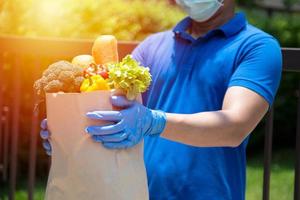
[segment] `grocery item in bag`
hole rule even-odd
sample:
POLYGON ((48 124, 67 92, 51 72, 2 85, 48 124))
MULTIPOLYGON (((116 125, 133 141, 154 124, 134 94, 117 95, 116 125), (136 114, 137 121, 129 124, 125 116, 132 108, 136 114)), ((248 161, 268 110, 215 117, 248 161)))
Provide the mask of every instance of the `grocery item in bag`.
POLYGON ((141 143, 133 148, 122 150, 111 150, 104 148, 101 144, 94 142, 88 134, 84 130, 86 126, 93 124, 99 124, 99 121, 94 121, 89 119, 85 116, 88 111, 99 110, 111 110, 112 108, 109 101, 110 91, 96 91, 87 93, 59 93, 47 94, 46 98, 47 106, 47 111, 48 127, 51 133, 52 157, 52 162, 46 192, 46 200, 94 200, 98 199, 113 200, 139 200, 148 199, 148 193, 147 182, 143 158, 143 144, 141 143))
POLYGON ((51 133, 52 159, 45 197, 46 200, 141 200, 148 199, 148 191, 146 173, 143 158, 143 142, 132 148, 117 150, 106 149, 101 143, 94 142, 90 135, 85 132, 86 127, 92 125, 100 125, 106 123, 98 120, 93 120, 86 117, 87 112, 98 110, 113 110, 110 100, 111 89, 115 89, 115 94, 121 94, 132 100, 140 98, 142 93, 149 87, 151 80, 149 69, 142 66, 129 55, 118 63, 117 42, 113 36, 100 36, 93 45, 92 56, 87 55, 76 56, 71 63, 67 61, 61 61, 51 64, 44 72, 42 77, 34 83, 34 87, 39 98, 39 102, 46 101, 48 129, 51 133))

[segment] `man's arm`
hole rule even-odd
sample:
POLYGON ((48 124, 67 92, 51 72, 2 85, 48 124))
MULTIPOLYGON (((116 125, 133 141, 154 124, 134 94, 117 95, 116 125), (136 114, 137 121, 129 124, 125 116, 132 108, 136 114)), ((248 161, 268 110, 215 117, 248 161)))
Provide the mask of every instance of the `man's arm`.
POLYGON ((139 143, 144 136, 160 136, 171 140, 190 145, 202 147, 235 147, 241 144, 244 140, 260 121, 273 101, 280 82, 282 59, 280 48, 277 42, 272 37, 259 35, 244 44, 236 62, 236 67, 228 83, 228 89, 223 100, 223 105, 221 111, 205 112, 194 114, 177 114, 165 113, 159 110, 152 110, 136 102, 129 102, 125 98, 113 96, 112 101, 113 106, 125 108, 119 112, 96 111, 86 114, 89 118, 116 122, 115 125, 103 126, 95 126, 87 127, 87 132, 92 135, 95 141, 100 142, 107 148, 129 148, 139 143))
POLYGON ((279 45, 272 37, 258 37, 254 40, 250 40, 244 45, 246 46, 239 57, 238 66, 234 72, 229 82, 227 91, 224 98, 223 103, 222 110, 214 112, 206 112, 189 115, 171 114, 167 114, 167 122, 166 127, 161 136, 172 140, 191 145, 205 147, 218 146, 227 146, 234 147, 239 145, 249 134, 256 126, 265 114, 272 103, 280 82, 282 61, 282 57, 279 45))
POLYGON ((241 144, 242 142, 256 126, 268 110, 269 105, 265 99, 256 93, 244 87, 235 86, 228 89, 224 98, 222 110, 213 112, 205 112, 193 114, 176 114, 166 113, 167 121, 165 130, 161 135, 162 137, 185 144, 202 147, 217 147, 222 146, 235 147, 241 144))

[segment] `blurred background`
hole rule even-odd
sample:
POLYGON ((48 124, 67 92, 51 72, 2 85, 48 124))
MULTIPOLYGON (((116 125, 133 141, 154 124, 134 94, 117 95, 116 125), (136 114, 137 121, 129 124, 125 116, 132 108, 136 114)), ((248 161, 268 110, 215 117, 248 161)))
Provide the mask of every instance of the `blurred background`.
MULTIPOLYGON (((100 34, 113 34, 120 40, 130 42, 141 41, 151 34, 169 29, 186 15, 177 8, 173 1, 161 0, 28 0, 0 0, 0 41, 4 42, 6 38, 16 37, 21 38, 39 38, 42 43, 44 38, 55 38, 61 41, 65 39, 84 40, 92 40, 100 34)), ((282 82, 274 107, 275 111, 274 122, 273 151, 271 180, 270 199, 275 200, 293 199, 294 191, 294 178, 296 129, 297 103, 296 93, 300 78, 299 73, 284 72, 282 82)), ((55 58, 42 60, 38 65, 30 65, 33 61, 30 56, 22 61, 22 68, 16 69, 10 64, 11 55, 3 54, 2 59, 8 62, 0 62, 2 75, 10 74, 10 76, 2 76, 2 84, 0 88, 3 94, 12 89, 9 83, 19 78, 22 85, 20 100, 19 120, 20 124, 18 131, 19 139, 17 145, 18 149, 15 153, 18 158, 17 172, 16 177, 17 181, 15 199, 27 199, 29 155, 32 132, 32 105, 33 99, 31 89, 33 80, 26 75, 34 71, 36 66, 40 66, 39 73, 55 58)), ((249 22, 276 37, 280 43, 282 47, 300 47, 300 0, 239 0, 237 10, 246 13, 249 22)), ((264 132, 264 123, 262 122, 251 136, 250 143, 248 148, 247 195, 248 200, 262 199, 264 132)), ((34 199, 43 199, 49 164, 49 160, 41 147, 41 140, 37 137, 36 167, 35 174, 36 180, 34 194, 34 199)), ((4 149, 5 132, 11 134, 14 128, 6 127, 4 121, 10 119, 7 123, 13 123, 14 117, 6 115, 0 119, 3 126, 0 126, 0 173, 0 200, 8 199, 9 188, 7 171, 5 176, 3 164, 5 160, 13 153, 6 149, 8 157, 1 153, 4 149)), ((14 96, 7 96, 2 96, 3 106, 0 111, 3 115, 14 107, 14 96)), ((44 111, 40 111, 38 119, 44 118, 44 111)))

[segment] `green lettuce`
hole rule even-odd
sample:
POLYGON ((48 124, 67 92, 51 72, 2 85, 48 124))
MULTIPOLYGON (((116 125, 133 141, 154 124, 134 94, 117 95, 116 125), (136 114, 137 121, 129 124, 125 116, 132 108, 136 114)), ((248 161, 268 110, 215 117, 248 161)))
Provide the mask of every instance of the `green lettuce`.
POLYGON ((109 65, 108 67, 109 73, 108 71, 109 76, 108 81, 110 88, 115 89, 120 89, 126 92, 126 97, 130 100, 134 100, 137 96, 140 92, 141 93, 145 92, 148 88, 152 80, 151 78, 151 74, 149 73, 149 69, 150 68, 141 66, 137 61, 133 59, 131 55, 127 55, 121 62, 114 64, 109 65))

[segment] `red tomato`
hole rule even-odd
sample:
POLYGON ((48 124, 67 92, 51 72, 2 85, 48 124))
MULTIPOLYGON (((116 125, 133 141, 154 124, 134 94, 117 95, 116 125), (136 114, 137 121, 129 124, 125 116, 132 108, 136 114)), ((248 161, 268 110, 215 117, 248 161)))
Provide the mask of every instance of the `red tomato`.
POLYGON ((88 77, 96 75, 100 75, 103 77, 101 78, 107 79, 109 76, 107 70, 103 67, 105 66, 99 65, 97 65, 93 63, 91 64, 90 65, 90 66, 84 69, 84 77, 88 77))
POLYGON ((107 79, 109 76, 107 71, 105 70, 102 71, 98 74, 100 75, 105 79, 107 79))

